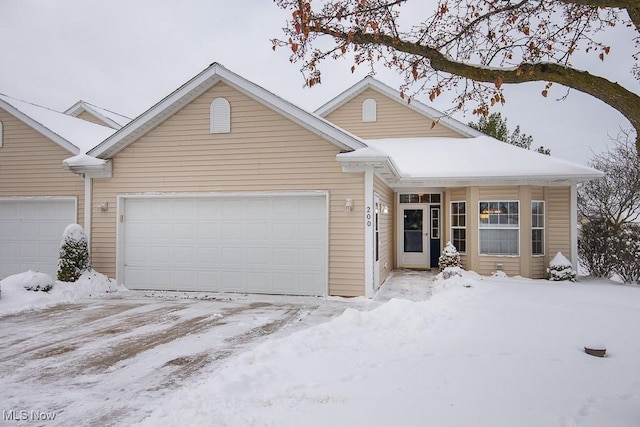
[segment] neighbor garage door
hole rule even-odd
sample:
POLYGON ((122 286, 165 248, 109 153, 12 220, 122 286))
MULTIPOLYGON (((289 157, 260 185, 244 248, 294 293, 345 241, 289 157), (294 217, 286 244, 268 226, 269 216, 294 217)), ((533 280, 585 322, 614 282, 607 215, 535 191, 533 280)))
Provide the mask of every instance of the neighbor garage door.
POLYGON ((29 270, 40 271, 55 276, 57 268, 58 256, 61 237, 66 226, 72 223, 76 223, 76 199, 44 198, 27 198, 25 199, 0 199, 0 278, 29 270))
POLYGON ((237 292, 304 295, 327 295, 327 195, 315 193, 309 195, 265 196, 173 197, 122 197, 121 204, 120 281, 131 289, 146 289, 237 292))

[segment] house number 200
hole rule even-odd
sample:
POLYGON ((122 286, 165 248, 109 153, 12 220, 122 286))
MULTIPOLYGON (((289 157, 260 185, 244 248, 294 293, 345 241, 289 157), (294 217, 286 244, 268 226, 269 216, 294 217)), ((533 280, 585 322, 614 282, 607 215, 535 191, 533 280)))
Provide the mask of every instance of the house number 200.
POLYGON ((372 223, 371 218, 372 220, 371 207, 369 206, 367 206, 366 211, 366 223, 367 227, 371 227, 372 225, 372 223))

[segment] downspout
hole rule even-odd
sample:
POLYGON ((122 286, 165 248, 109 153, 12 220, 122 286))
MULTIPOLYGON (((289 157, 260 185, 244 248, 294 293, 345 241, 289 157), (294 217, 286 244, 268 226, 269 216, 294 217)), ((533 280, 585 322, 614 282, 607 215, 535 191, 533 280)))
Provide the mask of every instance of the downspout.
POLYGON ((92 190, 92 179, 87 173, 83 174, 84 182, 84 229, 87 240, 87 242, 89 253, 91 253, 91 224, 92 190))
POLYGON ((571 257, 572 267, 577 273, 578 269, 578 247, 577 224, 577 184, 572 182, 571 187, 571 193, 570 200, 571 204, 570 221, 570 228, 571 250, 571 257))

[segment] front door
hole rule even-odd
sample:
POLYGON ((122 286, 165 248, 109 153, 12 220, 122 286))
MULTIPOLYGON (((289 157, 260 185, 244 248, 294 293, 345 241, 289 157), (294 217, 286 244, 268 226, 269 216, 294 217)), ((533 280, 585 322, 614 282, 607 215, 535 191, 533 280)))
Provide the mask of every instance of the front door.
POLYGON ((415 206, 401 207, 401 214, 403 219, 402 226, 400 253, 400 266, 411 268, 429 268, 429 260, 428 256, 429 250, 429 211, 428 206, 415 206))

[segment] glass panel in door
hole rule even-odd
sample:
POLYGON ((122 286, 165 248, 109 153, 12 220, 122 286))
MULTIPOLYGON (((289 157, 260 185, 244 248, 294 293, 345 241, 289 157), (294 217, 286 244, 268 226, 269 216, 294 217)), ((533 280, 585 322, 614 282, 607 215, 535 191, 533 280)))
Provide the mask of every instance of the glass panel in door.
POLYGON ((423 253, 423 209, 404 209, 404 252, 416 252, 423 253))

